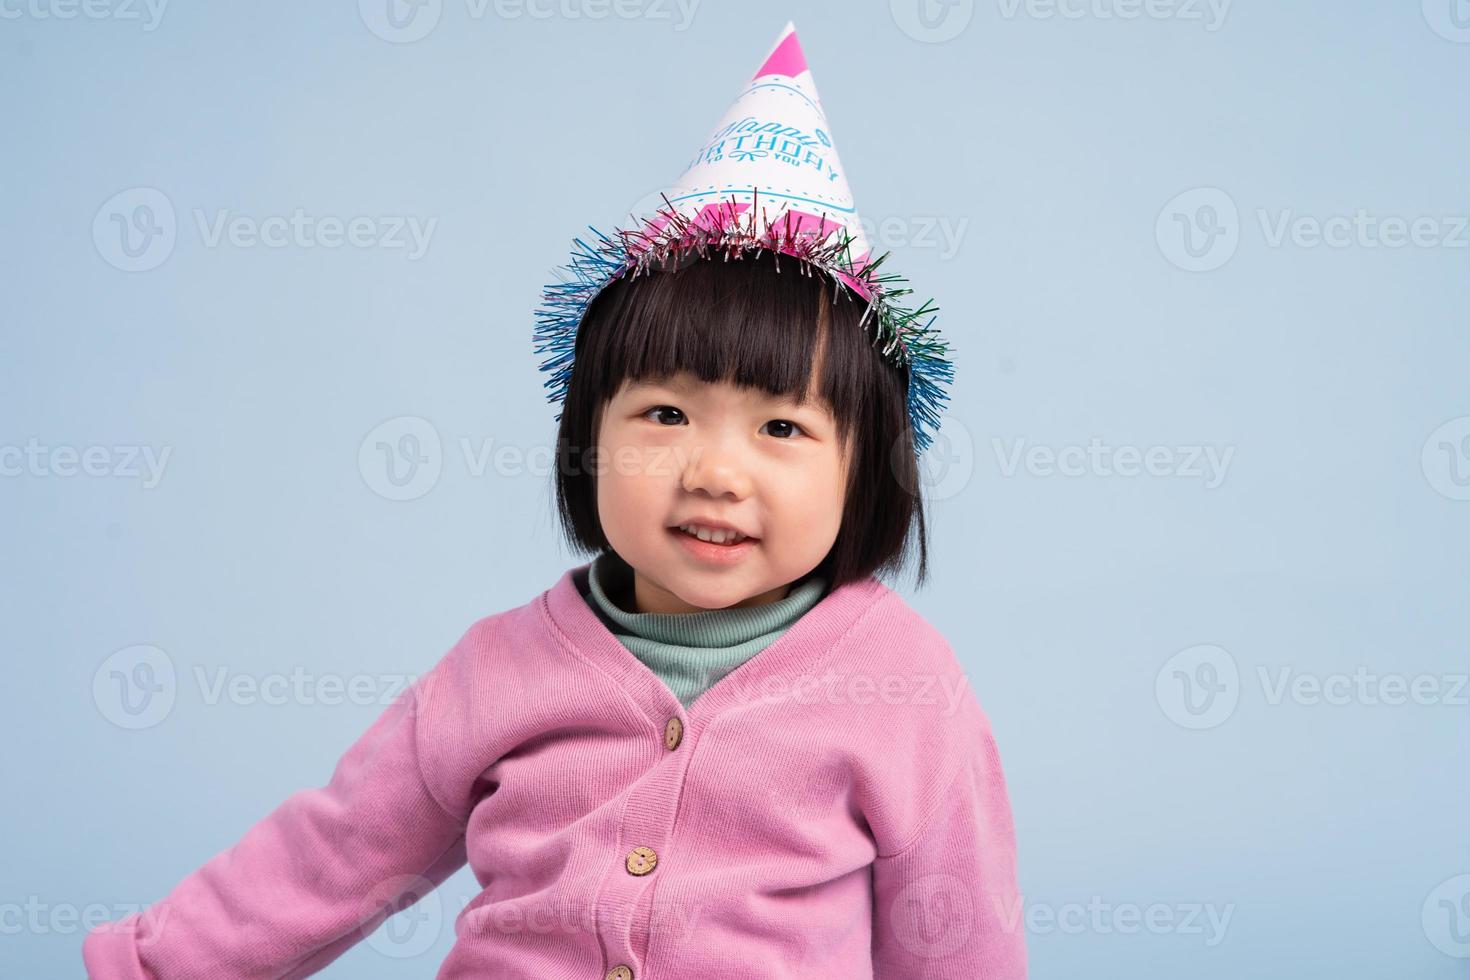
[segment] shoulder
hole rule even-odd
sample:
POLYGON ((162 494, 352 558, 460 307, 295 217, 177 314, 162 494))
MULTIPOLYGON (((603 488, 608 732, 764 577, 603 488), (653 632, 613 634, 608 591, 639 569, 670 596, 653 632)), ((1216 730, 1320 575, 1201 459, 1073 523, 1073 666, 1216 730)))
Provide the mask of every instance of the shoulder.
POLYGON ((547 631, 541 608, 548 592, 543 592, 522 604, 473 619, 413 687, 422 721, 432 721, 437 727, 469 725, 485 717, 487 704, 514 705, 528 690, 529 683, 546 662, 533 654, 547 631))
POLYGON ((969 673, 947 637, 899 594, 884 586, 859 646, 845 661, 843 682, 866 735, 865 744, 878 748, 871 760, 865 810, 881 853, 896 851, 912 838, 962 770, 995 753, 990 723, 970 679, 969 673))
POLYGON ((899 593, 879 582, 876 615, 870 617, 871 639, 882 641, 891 661, 909 670, 957 679, 966 675, 965 669, 946 635, 918 611, 899 593))
POLYGON ((434 795, 455 812, 469 796, 469 787, 478 775, 536 723, 535 712, 545 703, 544 686, 555 683, 546 658, 538 655, 546 631, 538 607, 540 595, 518 606, 472 620, 427 671, 415 680, 406 697, 406 705, 412 716, 421 769, 434 795))

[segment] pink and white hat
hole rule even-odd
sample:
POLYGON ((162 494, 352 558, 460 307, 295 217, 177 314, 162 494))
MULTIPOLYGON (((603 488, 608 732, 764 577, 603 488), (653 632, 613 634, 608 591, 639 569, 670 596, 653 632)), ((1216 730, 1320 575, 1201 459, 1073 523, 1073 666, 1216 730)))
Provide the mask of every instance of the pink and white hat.
POLYGON ((932 326, 935 308, 929 301, 914 309, 897 302, 912 293, 900 276, 877 273, 887 253, 874 259, 862 231, 851 191, 793 23, 787 24, 756 72, 674 184, 661 193, 662 204, 648 214, 634 214, 632 227, 605 235, 594 228, 592 243, 578 239, 570 263, 560 269, 561 281, 545 287, 535 333, 535 350, 548 355, 541 365, 550 402, 563 401, 571 374, 577 331, 591 300, 611 282, 683 256, 739 258, 756 248, 790 256, 825 273, 869 304, 862 321, 882 356, 909 373, 908 409, 916 453, 922 453, 932 440, 954 379, 949 345, 932 326))

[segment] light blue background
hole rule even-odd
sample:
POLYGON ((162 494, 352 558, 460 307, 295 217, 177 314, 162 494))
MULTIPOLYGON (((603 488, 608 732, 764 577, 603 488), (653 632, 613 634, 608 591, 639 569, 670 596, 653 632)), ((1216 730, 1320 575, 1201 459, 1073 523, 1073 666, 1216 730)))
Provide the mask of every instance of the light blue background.
MULTIPOLYGON (((1105 0, 1074 3, 1075 19, 996 0, 949 10, 938 42, 882 3, 701 3, 686 26, 671 3, 660 17, 473 16, 463 0, 446 0, 435 30, 413 44, 376 37, 353 3, 171 4, 153 31, 137 20, 36 17, 38 0, 7 0, 0 26, 0 277, 0 446, 144 446, 171 453, 162 479, 22 473, 0 477, 5 682, 0 975, 79 976, 82 932, 66 914, 105 905, 108 919, 158 899, 297 789, 322 784, 378 706, 209 702, 195 674, 373 676, 426 671, 474 619, 529 601, 576 561, 559 541, 546 477, 472 470, 461 444, 545 448, 555 432, 529 339, 540 286, 587 222, 605 226, 677 175, 788 18, 795 18, 862 214, 895 221, 890 264, 939 301, 958 370, 947 470, 934 452, 933 586, 894 583, 952 640, 998 733, 1017 823, 1034 977, 1452 978, 1470 968, 1438 947, 1450 923, 1430 892, 1470 868, 1467 706, 1272 702, 1259 674, 1431 676, 1446 690, 1467 668, 1470 501, 1456 499, 1470 448, 1430 434, 1470 414, 1470 248, 1271 245, 1259 216, 1466 216, 1470 47, 1414 3, 1234 3, 1221 23, 1175 17, 1104 18, 1105 0), (381 248, 207 247, 193 214, 310 215, 437 218, 425 255, 381 248), (1006 471, 1004 448, 1085 446, 1095 437, 1108 446, 1233 448, 1225 479, 1006 471), (116 726, 93 693, 93 677, 112 653, 141 643, 163 649, 178 672, 177 700, 164 720, 138 731, 116 726), (93 239, 93 219, 113 195, 142 186, 163 192, 178 213, 174 250, 153 270, 121 272, 93 239), (386 500, 358 450, 381 421, 422 417, 442 439, 440 479, 415 500, 386 500), (1234 712, 1201 731, 1176 723, 1169 658, 1198 644, 1218 645, 1238 668, 1234 712), (1214 271, 1187 271, 1155 227, 1172 198, 1215 187, 1239 210, 1214 271), (1085 906, 1163 906, 1177 924, 1191 904, 1231 915, 1223 938, 1179 928, 1127 933, 1115 912, 1048 924, 1085 906), (922 231, 932 221, 960 234, 957 251, 922 231), (22 924, 27 904, 45 909, 41 930, 22 924)), ((432 977, 452 941, 452 916, 476 890, 467 869, 445 884, 431 950, 398 960, 363 942, 324 972, 331 977, 432 977)))

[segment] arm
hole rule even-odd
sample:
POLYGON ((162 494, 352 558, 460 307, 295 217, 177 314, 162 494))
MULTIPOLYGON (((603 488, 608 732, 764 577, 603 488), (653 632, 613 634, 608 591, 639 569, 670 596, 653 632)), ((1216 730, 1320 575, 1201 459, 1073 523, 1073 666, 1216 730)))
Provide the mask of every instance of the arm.
POLYGON ((187 977, 238 978, 297 978, 320 970, 374 930, 388 916, 413 904, 465 863, 464 823, 432 794, 422 775, 425 719, 432 715, 445 668, 465 640, 391 704, 340 758, 327 786, 297 791, 247 831, 240 840, 182 880, 167 897, 142 912, 94 928, 84 940, 83 957, 92 980, 169 980, 187 977))
POLYGON ((873 865, 874 911, 873 952, 874 980, 1025 980, 1027 965, 1021 898, 1017 888, 1016 850, 1013 821, 998 753, 987 722, 979 715, 980 728, 945 793, 912 840, 893 853, 878 856, 873 865))

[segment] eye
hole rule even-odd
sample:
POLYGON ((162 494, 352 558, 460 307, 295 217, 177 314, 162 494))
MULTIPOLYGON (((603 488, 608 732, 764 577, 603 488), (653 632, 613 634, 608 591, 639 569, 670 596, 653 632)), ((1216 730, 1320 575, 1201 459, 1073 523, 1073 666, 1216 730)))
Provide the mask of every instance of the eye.
POLYGON ((799 425, 789 420, 779 419, 774 419, 766 424, 778 427, 777 431, 771 433, 779 438, 788 438, 787 436, 778 434, 780 432, 784 432, 790 429, 794 429, 796 433, 805 433, 799 425))
POLYGON ((683 413, 674 406, 660 405, 649 409, 643 413, 643 417, 645 418, 656 413, 666 412, 671 413, 678 417, 673 421, 676 425, 683 417, 683 413))

